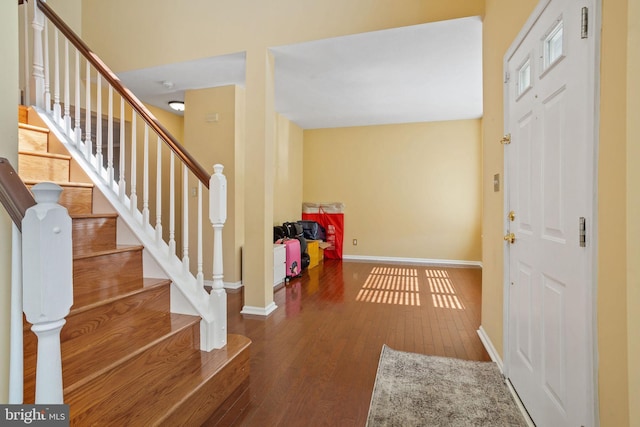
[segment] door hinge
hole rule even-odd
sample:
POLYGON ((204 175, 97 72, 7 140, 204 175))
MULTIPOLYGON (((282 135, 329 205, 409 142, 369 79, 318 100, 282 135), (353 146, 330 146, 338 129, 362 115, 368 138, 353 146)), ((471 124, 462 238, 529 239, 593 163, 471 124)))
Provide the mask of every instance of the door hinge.
POLYGON ((507 145, 511 143, 511 135, 510 133, 505 135, 501 138, 500 143, 503 145, 507 145))
POLYGON ((585 217, 580 217, 579 220, 579 243, 580 247, 586 247, 586 221, 585 217))
POLYGON ((510 80, 510 73, 507 71, 505 71, 504 78, 504 83, 508 83, 510 80))
POLYGON ((583 7, 581 13, 581 38, 584 39, 588 38, 588 7, 583 7))

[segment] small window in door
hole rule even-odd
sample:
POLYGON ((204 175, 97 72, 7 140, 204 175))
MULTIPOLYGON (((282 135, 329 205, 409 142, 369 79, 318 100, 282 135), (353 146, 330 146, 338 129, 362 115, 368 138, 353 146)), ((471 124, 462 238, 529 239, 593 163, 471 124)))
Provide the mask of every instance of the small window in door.
POLYGON ((517 74, 517 97, 519 97, 532 87, 531 76, 531 64, 530 57, 527 58, 518 69, 517 74))
POLYGON ((562 18, 559 18, 543 40, 543 72, 545 71, 561 59, 564 55, 563 21, 562 18))

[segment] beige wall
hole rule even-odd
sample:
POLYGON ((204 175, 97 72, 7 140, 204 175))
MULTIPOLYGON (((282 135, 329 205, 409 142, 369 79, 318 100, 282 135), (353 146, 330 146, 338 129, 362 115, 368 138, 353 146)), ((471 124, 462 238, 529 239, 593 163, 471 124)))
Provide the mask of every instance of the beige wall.
POLYGON ((345 204, 344 255, 471 261, 481 261, 480 223, 481 213, 481 120, 441 122, 310 130, 304 131, 304 186, 303 197, 305 202, 341 202, 345 204), (358 246, 351 245, 353 238, 358 240, 358 246))
POLYGON ((240 0, 225 3, 203 0, 190 1, 188 5, 170 0, 112 0, 106 1, 82 0, 83 35, 91 48, 96 51, 116 72, 246 50, 251 48, 273 46, 436 21, 484 14, 484 0, 437 0, 425 1, 403 0, 391 2, 387 0, 351 0, 347 2, 340 0, 278 0, 267 2, 257 2, 253 0, 240 0), (149 48, 157 45, 163 48, 149 48))
MULTIPOLYGON (((19 101, 18 78, 18 11, 17 2, 11 1, 0 2, 0 54, 3 64, 0 68, 0 93, 4 95, 0 97, 0 157, 7 158, 17 169, 17 142, 18 138, 17 121, 17 105, 19 101)), ((12 227, 11 222, 3 207, 0 207, 0 260, 0 311, 1 315, 0 324, 0 355, 0 403, 8 403, 8 382, 9 352, 4 349, 9 349, 9 328, 11 269, 11 251, 12 227)))
MULTIPOLYGON (((241 278, 241 250, 243 243, 236 235, 237 225, 243 223, 243 218, 238 216, 235 209, 238 187, 235 175, 240 172, 236 170, 236 86, 227 86, 215 88, 187 91, 185 96, 184 131, 184 145, 205 169, 213 173, 213 165, 219 163, 225 167, 223 172, 227 179, 227 220, 223 233, 223 253, 225 282, 239 282, 241 278)), ((206 244, 203 249, 205 279, 211 281, 213 252, 210 244, 206 244)), ((208 216, 207 201, 205 201, 203 223, 204 233, 204 242, 213 243, 213 231, 208 216)), ((196 242, 196 221, 195 198, 190 198, 194 203, 190 206, 191 242, 196 242)), ((196 253, 191 253, 191 261, 195 267, 196 253)), ((191 187, 195 188, 196 183, 190 183, 191 187)), ((242 145, 245 141, 237 141, 242 145)))
MULTIPOLYGON (((633 184, 627 186, 627 314, 628 331, 627 335, 628 347, 629 393, 628 403, 630 414, 630 426, 640 427, 640 363, 640 306, 640 241, 640 190, 636 184, 640 182, 640 169, 637 164, 640 157, 640 98, 636 96, 627 96, 627 151, 626 155, 627 175, 627 182, 633 184)), ((640 94, 640 83, 638 79, 640 75, 640 12, 640 0, 628 0, 628 21, 629 30, 628 34, 627 65, 627 93, 634 94, 640 94)))
POLYGON ((603 0, 602 27, 600 114, 600 125, 598 167, 598 237, 597 316, 599 364, 600 419, 603 426, 629 426, 628 375, 627 363, 628 351, 627 306, 625 302, 627 293, 627 249, 625 243, 627 239, 627 174, 626 169, 627 131, 626 124, 627 74, 627 1, 603 0))
POLYGON ((273 220, 275 226, 287 221, 295 221, 301 218, 303 175, 303 130, 283 116, 277 114, 276 123, 275 182, 274 187, 274 211, 273 220))

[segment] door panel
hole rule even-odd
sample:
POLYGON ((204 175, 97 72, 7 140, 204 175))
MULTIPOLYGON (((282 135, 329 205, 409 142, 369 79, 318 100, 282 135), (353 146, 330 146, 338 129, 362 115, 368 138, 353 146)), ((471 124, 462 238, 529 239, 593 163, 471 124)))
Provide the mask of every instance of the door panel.
POLYGON ((506 71, 511 77, 506 84, 506 127, 511 136, 511 143, 505 146, 506 212, 514 211, 515 217, 506 230, 516 234, 515 242, 507 245, 508 284, 507 311, 506 364, 508 377, 535 423, 541 426, 586 426, 594 424, 593 410, 594 402, 592 358, 593 338, 590 327, 593 312, 590 300, 589 249, 579 246, 579 217, 592 218, 594 132, 592 127, 595 93, 588 85, 592 84, 595 59, 594 41, 581 37, 582 6, 592 7, 589 0, 582 4, 573 0, 550 0, 540 8, 528 31, 506 57, 506 71))

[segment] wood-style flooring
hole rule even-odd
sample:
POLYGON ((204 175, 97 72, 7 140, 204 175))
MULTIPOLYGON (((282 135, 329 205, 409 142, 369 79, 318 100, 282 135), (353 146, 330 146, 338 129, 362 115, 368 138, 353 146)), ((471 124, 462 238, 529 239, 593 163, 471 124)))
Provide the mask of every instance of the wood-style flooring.
POLYGON ((473 360, 490 360, 476 333, 480 323, 481 289, 481 270, 477 268, 454 268, 326 260, 318 266, 306 271, 301 278, 295 279, 275 291, 274 299, 278 309, 266 319, 240 315, 243 302, 242 291, 228 294, 228 333, 244 335, 252 340, 250 368, 250 404, 236 422, 234 426, 365 426, 382 344, 398 350, 473 360))

